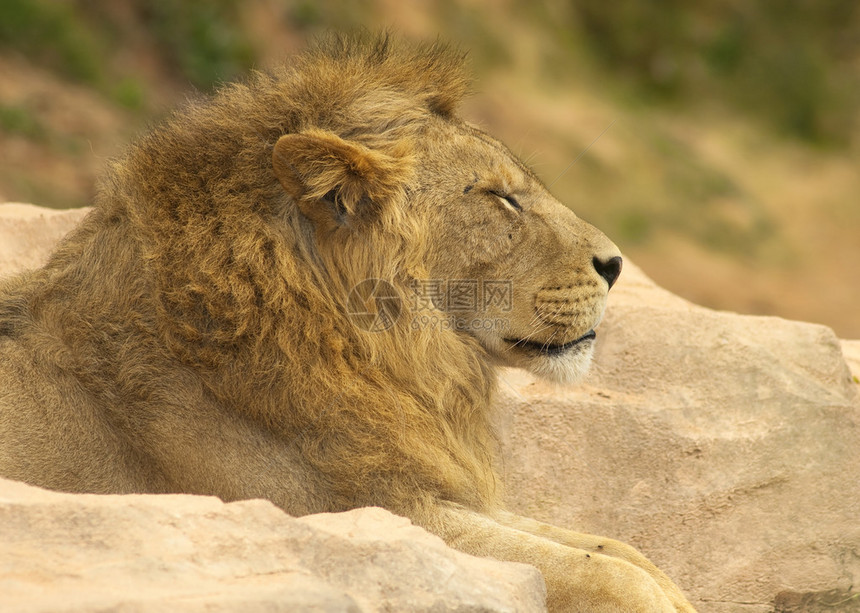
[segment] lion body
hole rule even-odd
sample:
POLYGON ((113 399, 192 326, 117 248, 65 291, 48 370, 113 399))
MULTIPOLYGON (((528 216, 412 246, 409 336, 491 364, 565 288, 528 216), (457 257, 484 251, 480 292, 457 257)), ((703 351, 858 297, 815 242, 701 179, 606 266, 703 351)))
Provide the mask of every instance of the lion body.
POLYGON ((574 570, 592 538, 558 529, 556 534, 499 510, 489 412, 498 363, 518 365, 558 380, 573 379, 587 368, 593 327, 601 317, 606 292, 617 273, 601 263, 619 261, 611 242, 549 198, 534 176, 500 144, 455 117, 454 110, 466 87, 459 56, 438 47, 396 52, 386 40, 360 43, 339 40, 304 55, 293 66, 225 88, 211 101, 192 102, 113 163, 101 184, 94 211, 62 243, 45 267, 0 283, 0 475, 55 489, 92 493, 173 492, 217 495, 225 500, 265 497, 295 515, 377 505, 410 517, 461 549, 477 554, 536 563, 548 578, 550 607, 610 611, 622 593, 642 607, 618 610, 690 610, 677 588, 638 554, 619 545, 618 555, 594 554, 613 571, 596 571, 597 589, 568 579, 576 572, 552 569, 560 559, 574 570), (345 310, 345 296, 365 279, 383 280, 405 297, 419 284, 440 280, 507 281, 514 307, 468 304, 458 311, 431 299, 423 305, 432 316, 457 325, 420 327, 403 311, 385 331, 367 332, 345 310), (482 317, 509 317, 508 332, 466 331, 458 323, 482 317), (618 563, 632 578, 618 582, 618 563))

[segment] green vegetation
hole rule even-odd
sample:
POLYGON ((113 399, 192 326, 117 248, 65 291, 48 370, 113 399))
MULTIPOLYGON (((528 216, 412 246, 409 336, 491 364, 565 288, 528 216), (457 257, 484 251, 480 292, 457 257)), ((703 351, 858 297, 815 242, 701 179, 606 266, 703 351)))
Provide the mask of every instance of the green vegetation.
MULTIPOLYGON (((94 86, 126 108, 137 109, 143 106, 144 88, 136 77, 121 73, 110 64, 113 53, 124 44, 129 24, 101 6, 81 0, 58 2, 50 0, 3 0, 0 4, 0 48, 19 52, 29 60, 71 80, 94 86)), ((146 36, 151 36, 166 70, 204 90, 211 90, 217 83, 234 79, 252 67, 257 56, 239 18, 237 0, 133 0, 124 3, 136 19, 131 27, 142 27, 146 36)))
POLYGON ((286 24, 299 31, 307 33, 318 33, 331 29, 339 30, 359 27, 369 22, 376 21, 378 27, 383 27, 385 23, 383 16, 377 10, 376 2, 365 0, 328 0, 324 2, 317 0, 293 0, 276 3, 283 6, 286 24))
MULTIPOLYGON (((634 115, 663 107, 686 113, 717 108, 729 116, 740 115, 807 143, 848 148, 858 133, 857 110, 860 106, 860 36, 860 4, 853 0, 788 0, 778 3, 740 3, 723 0, 704 0, 694 5, 677 0, 659 2, 587 0, 539 3, 515 0, 504 14, 490 9, 489 4, 442 0, 425 8, 421 17, 467 50, 477 73, 519 69, 524 86, 544 85, 549 92, 592 86, 634 115)), ((249 27, 250 8, 238 0, 116 0, 111 9, 83 0, 3 0, 0 4, 0 50, 12 50, 44 68, 97 89, 109 102, 144 120, 154 111, 146 105, 153 72, 137 73, 134 61, 117 64, 114 58, 132 42, 178 90, 190 84, 205 91, 237 77, 257 63, 266 48, 249 27)), ((737 185, 731 175, 712 166, 687 144, 652 126, 625 143, 639 149, 620 177, 590 154, 579 163, 576 179, 562 181, 557 190, 562 197, 588 192, 589 202, 572 201, 576 209, 628 245, 648 244, 658 228, 685 235, 714 251, 759 258, 762 246, 774 242, 780 230, 768 209, 737 185)), ((308 37, 333 29, 397 27, 405 12, 390 16, 387 6, 372 0, 264 0, 263 5, 286 31, 308 37)), ((59 142, 31 110, 14 105, 0 107, 0 131, 35 140, 59 142)), ((557 154, 577 156, 582 143, 560 143, 557 154)))
POLYGON ((143 108, 145 97, 144 86, 140 81, 132 77, 127 77, 120 80, 113 88, 111 94, 113 99, 123 107, 130 110, 139 110, 143 108))
POLYGON ((7 134, 21 135, 32 140, 41 141, 45 140, 47 132, 44 126, 32 112, 24 107, 4 105, 0 104, 0 131, 7 134))
POLYGON ((155 36, 165 62, 197 87, 206 90, 222 82, 236 78, 251 68, 256 56, 248 36, 241 27, 237 8, 240 3, 235 0, 136 0, 135 5, 145 25, 155 36))
POLYGON ((51 67, 68 78, 91 84, 98 84, 103 77, 103 48, 99 36, 81 17, 74 4, 44 0, 3 0, 0 4, 0 49, 7 48, 15 49, 33 61, 51 67))
MULTIPOLYGON (((860 106, 860 72, 856 69, 860 50, 860 4, 853 0, 788 0, 776 3, 738 3, 725 0, 642 2, 638 0, 580 0, 574 3, 536 3, 521 0, 511 3, 508 16, 498 16, 485 5, 442 0, 426 10, 445 36, 468 47, 478 71, 505 68, 521 50, 511 45, 510 27, 531 31, 543 75, 557 84, 582 77, 580 68, 587 64, 604 86, 616 87, 630 102, 690 106, 714 103, 758 118, 782 132, 814 144, 849 146, 857 131, 856 109, 860 106)), ((241 17, 246 9, 239 0, 119 0, 125 11, 110 11, 83 0, 4 0, 0 5, 0 48, 11 48, 69 78, 95 85, 127 108, 142 108, 144 89, 135 75, 119 74, 110 65, 111 52, 124 44, 129 22, 116 16, 131 13, 143 36, 150 37, 165 69, 204 91, 238 76, 253 66, 259 54, 241 17)), ((269 4, 289 28, 308 34, 330 29, 394 27, 398 25, 378 2, 270 0, 269 4)))
POLYGON ((593 57, 609 72, 632 85, 637 96, 686 104, 716 100, 738 111, 756 115, 786 134, 814 143, 841 146, 849 143, 856 125, 856 110, 860 104, 860 74, 856 68, 860 51, 860 5, 854 0, 794 0, 740 3, 721 0, 706 0, 692 5, 681 0, 667 0, 663 2, 580 0, 567 16, 569 26, 579 30, 593 57))

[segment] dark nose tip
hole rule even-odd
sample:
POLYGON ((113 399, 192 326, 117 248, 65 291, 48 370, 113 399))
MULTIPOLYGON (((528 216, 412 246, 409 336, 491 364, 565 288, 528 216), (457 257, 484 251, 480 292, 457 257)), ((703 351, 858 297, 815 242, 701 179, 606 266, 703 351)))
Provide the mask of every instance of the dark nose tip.
POLYGON ((622 266, 622 257, 616 256, 604 261, 597 257, 593 257, 593 265, 598 274, 607 281, 609 288, 611 288, 617 280, 620 274, 622 266))

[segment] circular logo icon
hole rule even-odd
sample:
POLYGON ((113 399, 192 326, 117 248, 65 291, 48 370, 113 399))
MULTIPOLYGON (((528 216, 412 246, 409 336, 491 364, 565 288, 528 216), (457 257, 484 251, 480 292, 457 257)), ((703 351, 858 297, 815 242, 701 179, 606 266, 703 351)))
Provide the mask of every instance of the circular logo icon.
POLYGON ((347 299, 347 312, 350 319, 361 329, 370 332, 382 332, 392 327, 401 315, 403 305, 401 296, 393 285, 385 280, 377 279, 366 279, 352 288, 347 299))

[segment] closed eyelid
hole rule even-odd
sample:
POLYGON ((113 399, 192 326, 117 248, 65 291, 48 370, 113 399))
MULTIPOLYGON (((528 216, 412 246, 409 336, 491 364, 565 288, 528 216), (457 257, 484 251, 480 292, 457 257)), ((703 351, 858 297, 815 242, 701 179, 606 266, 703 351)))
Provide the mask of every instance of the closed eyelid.
POLYGON ((501 199, 506 201, 509 205, 519 211, 524 210, 519 202, 513 195, 504 193, 496 190, 488 190, 488 194, 489 193, 501 199))

